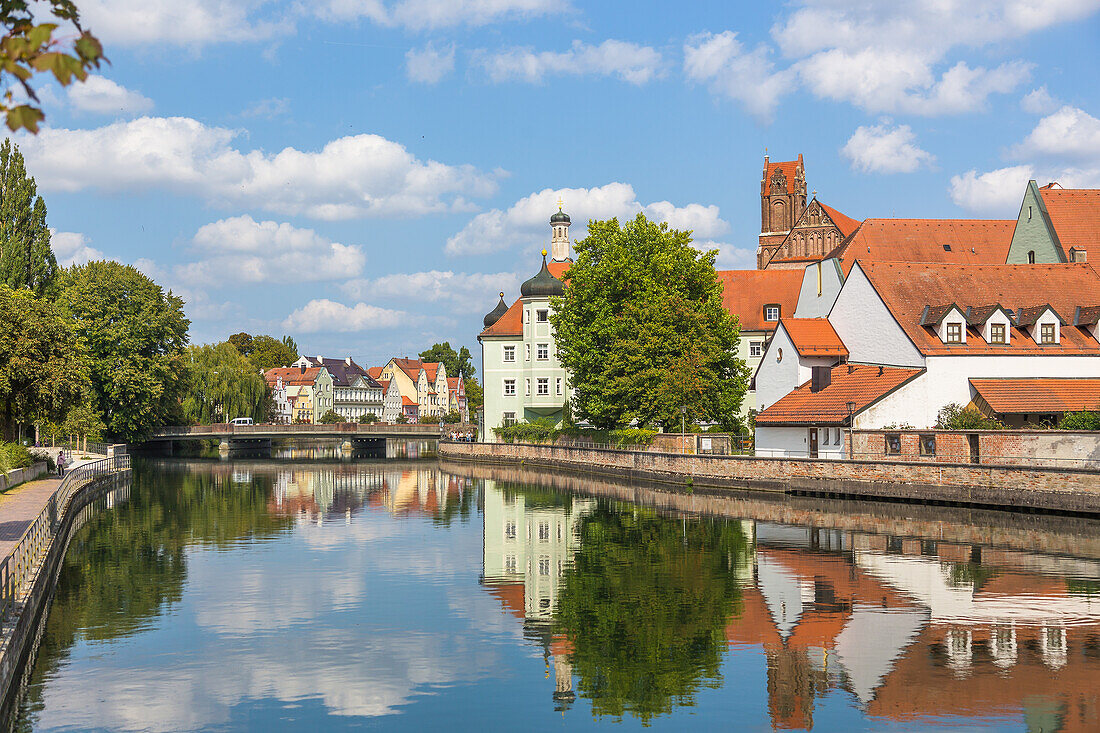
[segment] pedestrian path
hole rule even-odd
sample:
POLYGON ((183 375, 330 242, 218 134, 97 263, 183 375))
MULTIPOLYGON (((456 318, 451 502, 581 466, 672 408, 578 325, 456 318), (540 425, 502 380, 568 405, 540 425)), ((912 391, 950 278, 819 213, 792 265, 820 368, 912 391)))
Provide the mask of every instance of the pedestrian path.
MULTIPOLYGON (((0 559, 6 558, 14 548, 25 531, 37 518, 53 494, 60 485, 62 479, 54 475, 24 483, 0 495, 0 559)), ((90 461, 78 461, 73 464, 72 469, 90 461)))

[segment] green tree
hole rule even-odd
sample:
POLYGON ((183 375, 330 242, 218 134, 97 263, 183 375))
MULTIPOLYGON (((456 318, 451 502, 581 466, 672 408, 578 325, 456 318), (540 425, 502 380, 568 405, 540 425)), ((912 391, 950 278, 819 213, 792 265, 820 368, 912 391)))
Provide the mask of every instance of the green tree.
POLYGON ((326 424, 334 424, 346 422, 346 419, 338 413, 330 409, 323 414, 319 419, 319 423, 326 424))
POLYGON ((78 10, 73 0, 44 0, 32 3, 28 0, 5 0, 0 6, 0 24, 3 28, 0 44, 0 80, 5 91, 0 106, 6 118, 6 125, 13 131, 23 128, 35 133, 44 117, 39 101, 31 82, 36 73, 51 73, 61 86, 68 86, 75 80, 84 81, 90 70, 98 68, 105 59, 100 42, 90 33, 82 29, 78 10), (27 99, 27 103, 17 104, 13 92, 14 84, 19 85, 27 99), (58 34, 59 24, 75 27, 75 34, 63 27, 58 34), (37 22, 43 20, 56 22, 37 22))
POLYGON ((54 284, 58 273, 58 266, 50 244, 50 234, 46 221, 46 208, 43 198, 38 195, 35 180, 27 174, 22 154, 9 138, 0 143, 0 282, 13 289, 28 288, 40 297, 47 294, 54 284))
POLYGON ((232 344, 238 351, 242 355, 246 357, 250 356, 253 350, 253 339, 251 335, 245 332, 242 332, 231 335, 228 340, 228 343, 232 344))
POLYGON ((668 519, 645 507, 623 508, 601 500, 594 511, 580 520, 581 546, 561 581, 555 627, 572 642, 571 660, 581 696, 591 699, 594 715, 621 716, 628 712, 646 722, 678 705, 691 705, 698 689, 719 686, 721 659, 726 647, 724 630, 731 615, 740 612, 740 590, 733 568, 740 565, 747 552, 747 543, 739 524, 717 521, 668 519))
POLYGON ((182 405, 184 420, 190 424, 206 424, 225 421, 240 417, 250 417, 256 422, 266 422, 269 416, 269 388, 250 360, 241 355, 230 341, 214 345, 192 346, 188 348, 188 385, 182 405))
POLYGON ((463 346, 456 352, 448 342, 434 344, 431 348, 419 354, 420 359, 427 362, 439 362, 444 364, 448 378, 462 376, 467 382, 474 377, 475 371, 472 362, 472 356, 467 347, 463 346))
POLYGON ((379 421, 378 416, 371 412, 368 412, 358 417, 358 422, 361 424, 373 424, 379 421))
POLYGON ((1085 410, 1077 412, 1066 413, 1063 417, 1059 424, 1059 429, 1068 430, 1100 431, 1100 408, 1094 411, 1085 410))
POLYGON ((692 246, 691 235, 650 221, 642 213, 622 227, 616 219, 589 222, 589 236, 575 245, 577 255, 564 296, 551 299, 558 357, 569 372, 575 395, 571 403, 575 418, 588 420, 597 427, 607 429, 631 423, 679 426, 682 406, 687 406, 687 421, 710 420, 732 428, 737 426, 737 417, 748 382, 748 369, 736 356, 739 334, 737 319, 722 307, 722 287, 713 266, 716 251, 700 252, 692 246))
POLYGON ((14 291, 0 284, 0 419, 4 437, 15 438, 16 423, 60 422, 74 405, 79 403, 88 378, 87 354, 71 324, 56 305, 25 290, 14 291))
POLYGON ((65 270, 60 299, 62 307, 75 323, 76 331, 87 346, 90 356, 91 391, 95 398, 95 409, 102 415, 109 437, 132 443, 160 426, 182 420, 181 403, 187 387, 185 348, 189 323, 183 312, 183 301, 132 267, 114 262, 93 262, 65 270))
POLYGON ((294 340, 284 336, 281 341, 267 335, 257 335, 251 338, 251 351, 248 355, 256 370, 265 370, 273 368, 288 366, 298 359, 299 354, 294 340))
POLYGON ((936 428, 948 430, 987 430, 1004 428, 1003 424, 996 420, 985 416, 977 409, 971 406, 964 407, 957 403, 947 403, 937 414, 936 428))
POLYGON ((472 377, 465 381, 465 387, 468 409, 472 419, 477 410, 481 408, 484 403, 484 392, 483 388, 478 382, 476 378, 472 377))

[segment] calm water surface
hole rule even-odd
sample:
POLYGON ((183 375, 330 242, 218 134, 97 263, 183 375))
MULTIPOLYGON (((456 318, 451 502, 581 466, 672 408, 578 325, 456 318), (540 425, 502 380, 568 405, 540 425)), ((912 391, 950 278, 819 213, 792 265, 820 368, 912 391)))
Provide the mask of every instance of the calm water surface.
POLYGON ((427 730, 639 728, 850 731, 1098 731, 1100 723, 1100 525, 1087 520, 801 499, 677 497, 596 481, 430 462, 179 462, 141 463, 130 489, 99 505, 72 542, 16 726, 22 731, 427 730))

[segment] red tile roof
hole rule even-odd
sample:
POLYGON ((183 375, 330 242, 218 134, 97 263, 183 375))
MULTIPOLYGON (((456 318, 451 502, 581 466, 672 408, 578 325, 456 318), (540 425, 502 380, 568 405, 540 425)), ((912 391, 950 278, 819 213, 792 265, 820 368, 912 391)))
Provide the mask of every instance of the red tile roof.
POLYGON ((384 367, 371 367, 367 369, 367 374, 376 380, 380 379, 384 367))
POLYGON ((732 314, 739 317, 741 331, 773 331, 778 323, 764 320, 763 307, 769 304, 780 304, 780 317, 792 316, 796 308, 804 273, 802 269, 780 270, 738 270, 718 271, 718 276, 723 285, 723 305, 732 314))
POLYGON ((1100 378, 973 378, 968 381, 994 411, 1001 414, 1040 413, 1051 413, 1086 410, 1100 410, 1100 378))
POLYGON ((848 272, 855 260, 898 261, 967 264, 1002 264, 1006 262, 1015 224, 1013 220, 897 219, 878 219, 868 218, 852 235, 829 255, 841 259, 844 271, 848 272))
POLYGON ((435 382, 439 366, 439 363, 433 363, 423 362, 422 367, 426 374, 429 383, 433 383, 435 382))
POLYGON ((547 266, 549 271, 554 277, 567 283, 568 281, 563 278, 564 273, 573 265, 573 262, 567 261, 562 262, 552 261, 548 261, 547 266))
POLYGON ((781 320, 784 328, 799 354, 806 356, 848 356, 849 352, 829 321, 825 318, 786 318, 781 320))
POLYGON ((923 369, 888 367, 869 365, 846 364, 833 367, 830 374, 831 383, 816 393, 810 391, 811 382, 805 383, 770 406, 756 416, 756 424, 777 426, 786 425, 847 425, 848 415, 847 402, 854 402, 852 414, 857 414, 923 372, 923 369))
POLYGON ((819 201, 817 202, 821 207, 829 216, 837 227, 845 237, 850 236, 853 232, 857 230, 861 223, 859 220, 854 219, 819 201))
POLYGON ((1100 225, 1100 189, 1064 189, 1045 186, 1039 189, 1042 199, 1059 240, 1067 257, 1071 248, 1088 250, 1091 244, 1093 250, 1098 250, 1096 233, 1100 225))
POLYGON ((491 327, 484 329, 479 336, 522 336, 523 331, 522 324, 522 302, 518 298, 499 319, 491 327))
POLYGON ((394 358, 393 361, 396 367, 401 370, 415 382, 418 381, 420 368, 424 365, 422 361, 418 359, 398 358, 394 358))
POLYGON ((402 396, 402 404, 405 406, 414 406, 419 404, 410 398, 406 396, 402 396))
POLYGON ((1077 306, 1100 306, 1100 275, 1087 263, 1016 265, 953 265, 895 262, 864 262, 860 259, 859 265, 887 307, 917 348, 925 355, 963 354, 1085 354, 1100 355, 1100 344, 1082 329, 1074 326, 1062 326, 1059 345, 1036 345, 1030 334, 1015 327, 1011 329, 1009 345, 987 344, 976 329, 968 329, 965 344, 943 344, 932 329, 920 325, 925 307, 956 303, 963 309, 996 303, 1010 310, 1049 304, 1060 314, 1074 314, 1077 306))
POLYGON ((282 377, 283 384, 295 386, 310 385, 314 384, 321 369, 320 367, 311 367, 304 370, 296 367, 285 367, 281 368, 275 368, 267 370, 264 374, 265 381, 270 385, 274 385, 278 377, 282 377))
POLYGON ((447 381, 449 389, 458 389, 461 377, 448 377, 447 381))
POLYGON ((392 380, 378 380, 382 388, 383 393, 387 392, 389 388, 390 382, 392 380))
POLYGON ((798 160, 790 161, 769 162, 766 167, 765 174, 765 191, 770 193, 771 182, 775 169, 780 169, 785 177, 787 185, 787 189, 786 193, 794 193, 794 181, 797 173, 797 169, 802 161, 802 157, 800 154, 798 160))

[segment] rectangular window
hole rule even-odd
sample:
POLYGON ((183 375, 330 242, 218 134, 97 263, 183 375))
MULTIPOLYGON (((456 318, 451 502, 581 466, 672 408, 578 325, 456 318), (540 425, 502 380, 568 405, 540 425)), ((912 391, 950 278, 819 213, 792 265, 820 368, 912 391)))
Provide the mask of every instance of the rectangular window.
POLYGON ((550 529, 549 522, 540 522, 538 529, 538 536, 539 540, 544 542, 549 541, 550 537, 550 529))
POLYGON ((542 309, 536 311, 537 322, 542 323, 548 322, 548 310, 542 309))
POLYGON ((559 377, 556 380, 556 394, 559 396, 563 394, 563 379, 559 377))
POLYGON ((513 522, 508 522, 505 526, 505 538, 512 540, 516 539, 517 534, 516 529, 516 524, 513 522))
POLYGON ((510 426, 515 424, 516 422, 515 412, 503 412, 502 423, 505 426, 510 426))
POLYGON ((780 307, 777 305, 769 305, 764 308, 764 316, 766 321, 778 321, 780 317, 780 307))
POLYGON ((531 353, 530 344, 525 344, 525 359, 526 361, 530 361, 531 357, 531 353))
POLYGON ((509 574, 516 574, 517 563, 515 555, 508 555, 505 560, 505 572, 509 574))
POLYGON ((525 321, 526 323, 530 323, 531 317, 530 319, 531 313, 529 309, 525 311, 525 321))
POLYGON ((551 564, 549 556, 539 556, 539 575, 544 576, 549 576, 551 564))
POLYGON ((886 455, 900 455, 901 451, 901 436, 898 434, 885 434, 885 451, 886 455))
POLYGON ((504 396, 514 396, 516 393, 516 379, 504 379, 504 396))
POLYGON ((544 343, 539 345, 538 343, 536 352, 537 360, 544 361, 549 359, 549 345, 544 343))
POLYGON ((1055 324, 1049 323, 1041 325, 1041 344, 1045 345, 1056 344, 1055 335, 1055 324))
POLYGON ((946 343, 958 344, 962 342, 962 324, 957 322, 953 323, 948 323, 946 329, 947 338, 946 343))
POLYGON ((515 346, 503 346, 503 362, 515 362, 516 358, 515 353, 515 346))
POLYGON ((549 395, 549 378, 537 378, 537 394, 545 396, 545 395, 549 395))
POLYGON ((1006 344, 1006 328, 1005 324, 991 324, 991 343, 998 344, 1006 344))
POLYGON ((919 435, 920 455, 932 457, 936 455, 936 435, 919 435))
POLYGON ((762 354, 763 343, 759 341, 753 341, 749 343, 749 353, 750 357, 760 357, 762 354))
POLYGON ((531 382, 530 378, 525 378, 525 396, 531 396, 531 382))

